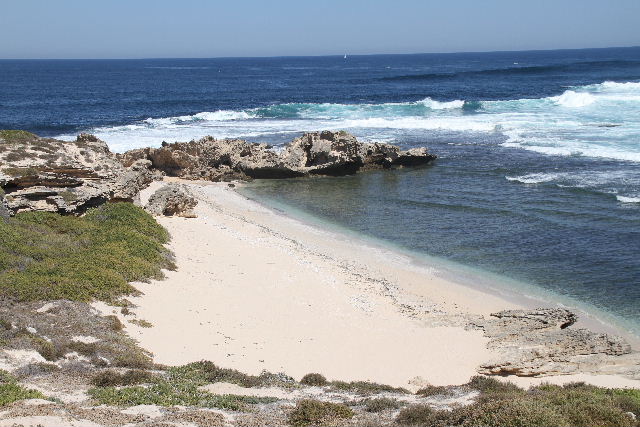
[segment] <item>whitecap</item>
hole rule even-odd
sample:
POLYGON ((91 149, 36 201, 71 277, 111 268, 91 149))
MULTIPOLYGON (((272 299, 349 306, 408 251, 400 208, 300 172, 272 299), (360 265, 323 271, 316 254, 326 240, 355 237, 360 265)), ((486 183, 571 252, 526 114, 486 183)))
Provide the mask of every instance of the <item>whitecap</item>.
POLYGON ((438 101, 428 97, 418 102, 433 110, 455 109, 461 108, 465 105, 463 100, 456 100, 445 102, 438 101))
POLYGON ((558 178, 560 174, 554 173, 534 173, 520 176, 505 176, 506 179, 510 181, 515 181, 520 182, 526 184, 535 184, 549 182, 554 180, 558 178))
POLYGON ((621 202, 624 203, 640 203, 640 197, 632 197, 626 196, 616 195, 616 199, 621 202))
POLYGON ((549 98, 557 104, 566 107, 576 108, 590 105, 594 103, 596 99, 592 94, 584 92, 576 92, 572 90, 566 90, 562 95, 555 97, 549 98))

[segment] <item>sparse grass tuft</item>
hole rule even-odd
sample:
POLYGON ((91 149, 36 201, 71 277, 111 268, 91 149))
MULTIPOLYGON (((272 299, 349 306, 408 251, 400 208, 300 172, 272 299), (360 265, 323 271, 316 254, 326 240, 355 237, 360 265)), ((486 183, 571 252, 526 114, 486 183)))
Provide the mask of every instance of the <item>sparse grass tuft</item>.
POLYGON ((95 299, 110 301, 124 294, 135 293, 134 288, 127 282, 162 277, 162 268, 174 268, 168 250, 162 245, 168 241, 168 233, 146 212, 130 203, 112 203, 92 210, 81 218, 44 212, 32 212, 19 214, 7 221, 0 221, 0 296, 20 301, 65 299, 79 301, 88 301, 95 299))
POLYGON ((306 399, 297 402, 295 409, 289 415, 289 421, 291 425, 296 426, 324 425, 329 424, 338 420, 345 420, 353 417, 354 413, 350 408, 343 404, 328 402, 324 402, 310 399, 306 399))
POLYGON ((327 380, 326 379, 322 374, 316 373, 309 373, 302 377, 301 381, 299 382, 306 385, 315 386, 323 386, 327 384, 327 380))

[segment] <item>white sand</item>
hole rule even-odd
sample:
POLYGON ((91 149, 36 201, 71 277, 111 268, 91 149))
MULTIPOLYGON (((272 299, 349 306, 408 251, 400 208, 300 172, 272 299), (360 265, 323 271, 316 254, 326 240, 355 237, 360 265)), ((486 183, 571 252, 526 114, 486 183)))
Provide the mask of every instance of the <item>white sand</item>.
MULTIPOLYGON (((245 198, 223 184, 189 184, 200 200, 196 219, 161 217, 159 221, 172 235, 170 247, 176 255, 178 270, 167 272, 166 280, 135 284, 144 294, 133 299, 136 317, 151 322, 154 327, 146 328, 124 321, 128 331, 145 348, 153 352, 157 363, 175 365, 205 359, 222 366, 256 374, 264 370, 286 373, 298 379, 308 372, 320 372, 330 379, 372 381, 415 389, 425 384, 448 385, 465 383, 475 373, 478 366, 495 356, 486 348, 487 339, 478 331, 469 331, 454 325, 468 315, 484 315, 504 309, 519 308, 516 304, 440 277, 437 270, 417 267, 405 257, 326 230, 320 230, 275 212, 245 198)), ((155 183, 142 195, 143 199, 163 183, 155 183)))

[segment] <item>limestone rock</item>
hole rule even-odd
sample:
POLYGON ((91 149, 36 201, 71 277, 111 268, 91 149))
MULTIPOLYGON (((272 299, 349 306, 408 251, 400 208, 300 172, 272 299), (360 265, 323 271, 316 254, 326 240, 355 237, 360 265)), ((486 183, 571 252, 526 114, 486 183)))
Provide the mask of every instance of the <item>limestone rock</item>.
POLYGON ((499 375, 539 376, 570 374, 581 372, 620 374, 640 378, 640 357, 623 338, 602 333, 598 333, 584 329, 571 329, 578 317, 567 309, 537 309, 533 310, 507 310, 492 314, 490 319, 486 319, 478 325, 490 339, 489 348, 499 350, 500 358, 484 364, 479 369, 479 373, 499 375))
POLYGON ((151 170, 149 162, 142 162, 125 168, 110 151, 106 143, 89 134, 80 134, 75 141, 61 141, 49 138, 42 138, 26 132, 16 131, 0 133, 0 186, 5 194, 6 207, 12 214, 23 211, 39 210, 66 213, 79 213, 112 199, 133 201, 139 191, 147 185, 158 173, 151 170))
POLYGON ((4 218, 5 219, 9 218, 11 214, 3 193, 0 193, 0 219, 4 218))
POLYGON ((145 209, 153 215, 176 216, 191 218, 196 217, 193 211, 198 202, 189 191, 186 186, 174 183, 170 183, 156 190, 150 197, 145 209))
POLYGON ((216 181, 302 177, 310 175, 323 175, 334 176, 352 174, 362 169, 390 168, 396 166, 413 166, 430 162, 436 158, 424 148, 402 151, 396 146, 378 143, 361 143, 352 135, 346 132, 323 131, 307 133, 295 139, 280 152, 265 144, 251 143, 243 140, 233 139, 217 140, 211 137, 189 142, 164 143, 161 148, 147 148, 130 151, 118 156, 124 166, 130 166, 136 161, 144 159, 151 161, 151 167, 169 176, 216 181))

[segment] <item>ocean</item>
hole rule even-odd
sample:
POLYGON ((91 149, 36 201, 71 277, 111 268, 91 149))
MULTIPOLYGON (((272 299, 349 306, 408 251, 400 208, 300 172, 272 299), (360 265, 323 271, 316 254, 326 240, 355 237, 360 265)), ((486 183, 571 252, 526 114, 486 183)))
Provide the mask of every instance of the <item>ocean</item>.
POLYGON ((45 136, 71 140, 79 132, 95 133, 117 151, 206 136, 237 137, 281 146, 306 130, 347 130, 362 140, 394 143, 406 148, 425 145, 440 158, 428 167, 369 172, 347 177, 256 181, 243 190, 252 198, 295 215, 305 215, 420 256, 471 269, 489 272, 506 286, 516 283, 527 293, 538 294, 606 316, 611 321, 640 336, 640 48, 477 53, 259 58, 105 60, 0 60, 0 128, 23 129, 45 136))

